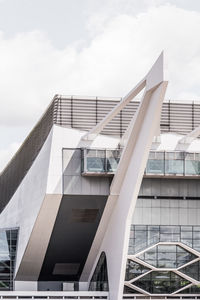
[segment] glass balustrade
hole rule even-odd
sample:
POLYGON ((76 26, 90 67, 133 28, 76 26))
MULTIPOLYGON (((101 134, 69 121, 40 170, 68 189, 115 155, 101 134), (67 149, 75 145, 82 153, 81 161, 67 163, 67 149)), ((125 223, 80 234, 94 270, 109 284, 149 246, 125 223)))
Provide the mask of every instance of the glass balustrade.
MULTIPOLYGON (((161 151, 150 151, 145 171, 145 175, 178 176, 200 176, 200 153, 194 153, 175 151, 167 151, 169 152, 161 151)), ((122 151, 122 149, 113 149, 115 150, 107 149, 82 149, 82 174, 112 174, 116 172, 119 162, 122 151)))

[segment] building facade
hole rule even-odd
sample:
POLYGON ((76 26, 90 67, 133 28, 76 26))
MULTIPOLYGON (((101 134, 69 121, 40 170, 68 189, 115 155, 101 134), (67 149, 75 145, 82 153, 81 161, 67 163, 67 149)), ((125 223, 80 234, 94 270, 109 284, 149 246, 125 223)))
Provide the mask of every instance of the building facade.
POLYGON ((82 297, 89 299, 93 297, 113 300, 158 297, 197 297, 200 293, 200 149, 200 102, 191 102, 163 101, 167 84, 163 79, 162 54, 145 78, 123 99, 71 97, 56 95, 44 114, 29 135, 19 150, 0 175, 0 267, 0 293, 17 293, 22 291, 27 294, 31 292, 58 292, 66 299, 82 297), (133 99, 139 91, 145 88, 141 102, 133 99))

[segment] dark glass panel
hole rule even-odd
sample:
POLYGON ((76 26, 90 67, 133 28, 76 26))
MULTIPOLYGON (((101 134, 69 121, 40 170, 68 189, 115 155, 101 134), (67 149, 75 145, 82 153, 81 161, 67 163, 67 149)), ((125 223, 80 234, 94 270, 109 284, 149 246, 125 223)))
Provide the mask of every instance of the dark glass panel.
POLYGON ((189 276, 192 278, 193 278, 199 281, 200 279, 200 262, 198 262, 200 261, 196 262, 180 269, 180 271, 189 276))
POLYGON ((178 293, 179 294, 200 294, 200 287, 193 285, 195 286, 192 286, 183 290, 178 293))
POLYGON ((104 252, 102 252, 96 267, 89 286, 89 291, 108 291, 109 289, 108 277, 107 266, 106 256, 104 252))
POLYGON ((126 269, 126 273, 125 280, 128 281, 141 275, 145 273, 150 270, 149 268, 145 267, 142 265, 135 262, 131 260, 128 260, 127 263, 126 269))
POLYGON ((165 294, 172 293, 176 291, 189 284, 190 282, 181 277, 174 273, 173 272, 163 271, 162 272, 152 271, 152 272, 135 281, 134 284, 135 285, 152 294, 165 294))
POLYGON ((127 294, 134 294, 132 293, 137 294, 141 294, 139 292, 134 289, 131 288, 125 285, 124 286, 124 292, 122 293, 127 294))
POLYGON ((18 230, 14 229, 15 230, 9 229, 0 229, 0 290, 12 290, 13 288, 13 277, 15 260, 16 254, 16 250, 17 238, 18 230))

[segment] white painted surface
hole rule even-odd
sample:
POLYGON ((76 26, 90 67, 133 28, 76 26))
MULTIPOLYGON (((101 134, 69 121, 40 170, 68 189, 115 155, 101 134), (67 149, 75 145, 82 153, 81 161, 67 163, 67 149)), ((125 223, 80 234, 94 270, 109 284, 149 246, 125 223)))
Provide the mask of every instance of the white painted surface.
POLYGON ((1 214, 0 217, 0 228, 18 227, 20 228, 18 244, 16 263, 16 271, 17 271, 30 236, 33 227, 39 211, 46 192, 47 177, 48 173, 49 161, 52 136, 52 132, 51 131, 48 137, 34 162, 18 188, 8 204, 1 214))
POLYGON ((129 131, 127 142, 124 149, 115 175, 114 176, 110 190, 110 195, 105 209, 89 255, 82 274, 82 279, 87 278, 90 269, 90 279, 100 255, 103 251, 106 253, 108 269, 109 286, 110 300, 121 300, 122 298, 125 272, 128 248, 131 220, 139 191, 143 175, 152 141, 159 124, 162 106, 167 84, 166 82, 159 83, 163 80, 162 71, 162 55, 152 68, 152 78, 149 72, 147 78, 147 84, 143 99, 140 104, 133 122, 132 127, 129 131), (91 272, 91 265, 93 262, 93 267, 91 272), (97 256, 98 249, 99 251, 97 256))
POLYGON ((16 293, 16 291, 26 291, 27 294, 27 291, 37 291, 37 281, 16 281, 15 280, 14 285, 15 292, 12 293, 16 293))
MULTIPOLYGON (((58 194, 62 193, 62 173, 63 169, 62 162, 62 148, 80 148, 84 147, 105 148, 112 149, 116 148, 119 142, 119 139, 106 136, 100 135, 92 142, 88 141, 81 141, 81 137, 86 134, 85 132, 74 129, 69 128, 65 128, 54 125, 53 130, 52 146, 48 178, 47 191, 48 194, 58 194)), ((68 156, 68 161, 65 161, 65 167, 70 160, 75 151, 71 150, 71 155, 68 156)))

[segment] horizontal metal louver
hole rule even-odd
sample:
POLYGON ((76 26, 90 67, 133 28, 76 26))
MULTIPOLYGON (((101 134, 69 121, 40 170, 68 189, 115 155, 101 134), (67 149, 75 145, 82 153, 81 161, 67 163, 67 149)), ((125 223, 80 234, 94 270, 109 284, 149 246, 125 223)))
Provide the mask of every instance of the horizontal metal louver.
MULTIPOLYGON (((102 120, 119 102, 120 98, 117 99, 93 97, 84 98, 78 97, 64 97, 62 96, 59 101, 57 115, 55 123, 62 126, 70 127, 82 130, 89 130, 102 120)), ((169 132, 174 132, 182 134, 186 134, 195 128, 200 125, 200 102, 188 101, 177 102, 170 100, 163 103, 160 127, 162 133, 169 132)), ((140 103, 139 101, 135 101, 133 100, 103 129, 102 134, 114 136, 122 136, 127 128, 140 103)))

